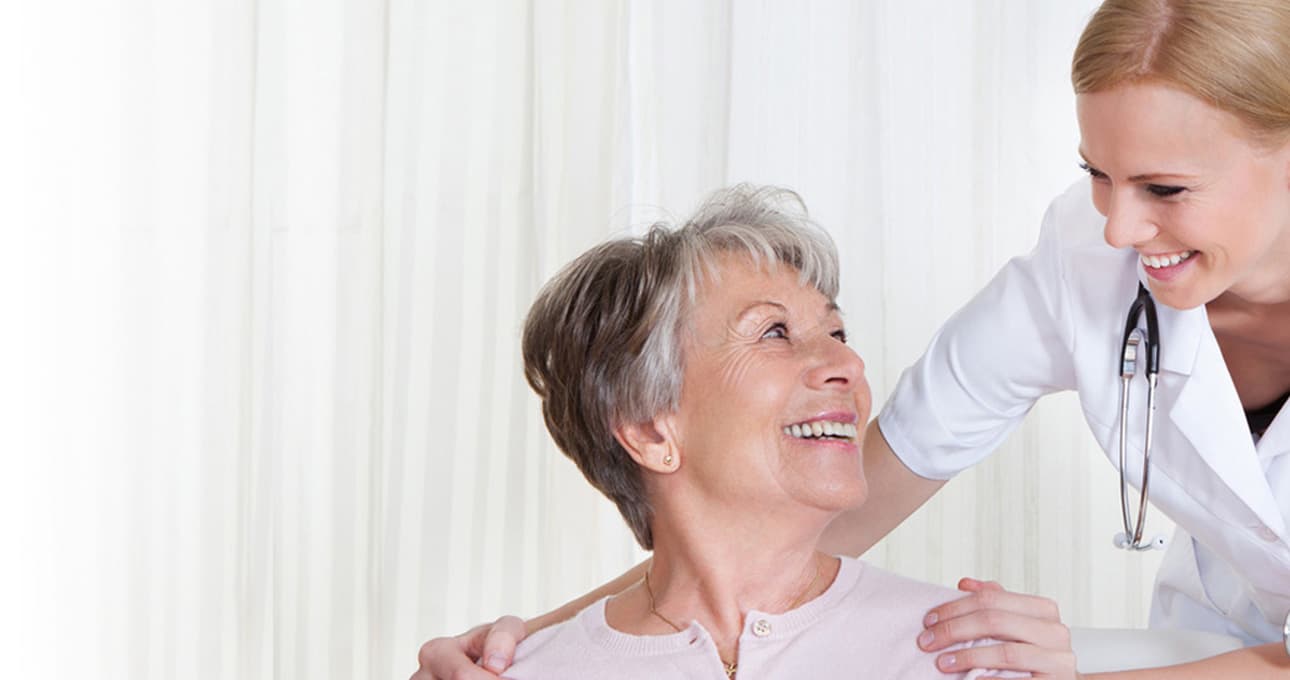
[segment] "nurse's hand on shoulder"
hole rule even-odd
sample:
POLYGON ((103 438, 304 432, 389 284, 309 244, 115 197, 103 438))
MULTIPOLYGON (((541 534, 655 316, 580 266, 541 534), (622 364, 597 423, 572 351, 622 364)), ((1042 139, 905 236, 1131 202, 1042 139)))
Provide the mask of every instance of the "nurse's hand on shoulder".
POLYGON ((490 624, 483 624, 455 637, 433 639, 423 645, 418 654, 419 669, 409 680, 497 680, 498 675, 511 665, 516 646, 526 635, 526 626, 523 620, 513 616, 505 616, 490 624), (483 667, 477 663, 482 659, 483 667))
POLYGON ((1076 671, 1076 658, 1071 646, 1070 630, 1061 622, 1057 604, 1046 598, 1009 592, 997 583, 965 578, 958 583, 959 589, 968 592, 968 596, 939 606, 929 611, 924 620, 925 629, 918 639, 919 648, 933 653, 955 644, 986 638, 998 640, 997 644, 988 643, 939 655, 936 660, 938 668, 947 673, 962 672, 977 668, 1030 672, 1035 677, 1062 680, 1079 680, 1083 677, 1076 671))

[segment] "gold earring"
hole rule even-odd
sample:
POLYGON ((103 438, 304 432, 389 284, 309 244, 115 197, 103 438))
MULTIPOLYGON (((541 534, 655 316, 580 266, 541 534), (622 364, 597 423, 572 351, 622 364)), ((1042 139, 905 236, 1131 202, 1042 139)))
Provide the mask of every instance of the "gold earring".
POLYGON ((667 453, 663 459, 663 464, 668 467, 672 466, 673 462, 673 456, 671 453, 667 453))

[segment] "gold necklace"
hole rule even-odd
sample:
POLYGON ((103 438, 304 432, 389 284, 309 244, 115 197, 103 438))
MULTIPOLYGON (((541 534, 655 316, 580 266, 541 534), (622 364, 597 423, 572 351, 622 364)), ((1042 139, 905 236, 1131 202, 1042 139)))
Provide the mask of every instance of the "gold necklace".
MULTIPOLYGON (((677 632, 685 632, 682 628, 657 610, 654 596, 650 582, 651 566, 644 576, 644 584, 648 595, 650 613, 667 624, 677 632)), ((816 569, 811 581, 807 584, 806 588, 801 591, 786 611, 790 611, 797 608, 805 597, 813 588, 818 580, 820 571, 818 557, 816 557, 816 569)), ((719 657, 728 680, 733 680, 737 672, 737 660, 730 663, 719 657)))

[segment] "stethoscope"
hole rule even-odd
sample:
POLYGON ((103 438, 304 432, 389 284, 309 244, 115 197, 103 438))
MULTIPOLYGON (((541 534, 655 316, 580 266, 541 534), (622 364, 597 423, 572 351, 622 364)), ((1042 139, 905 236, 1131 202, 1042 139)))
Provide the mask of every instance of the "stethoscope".
POLYGON ((1128 312, 1122 346, 1120 374, 1121 379, 1119 441, 1120 496, 1124 531, 1113 537, 1116 547, 1136 551, 1165 548, 1165 537, 1159 534, 1146 543, 1142 541, 1148 498, 1150 459, 1152 447, 1160 343, 1156 307, 1148 290, 1140 281, 1137 295, 1128 312), (1130 488, 1125 471, 1126 465, 1128 406, 1131 380, 1137 372, 1140 354, 1145 364, 1145 376, 1147 383, 1147 399, 1146 426, 1140 496, 1137 510, 1131 523, 1129 493, 1130 488), (1146 315, 1146 334, 1138 326, 1139 316, 1146 315))

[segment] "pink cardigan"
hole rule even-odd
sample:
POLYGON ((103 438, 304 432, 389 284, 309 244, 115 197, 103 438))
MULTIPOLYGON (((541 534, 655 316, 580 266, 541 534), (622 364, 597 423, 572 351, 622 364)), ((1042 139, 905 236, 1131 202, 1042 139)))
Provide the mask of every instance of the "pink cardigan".
MULTIPOLYGON (((934 606, 963 597, 964 593, 894 575, 852 558, 842 557, 840 570, 833 584, 822 595, 794 610, 778 615, 749 611, 739 642, 738 680, 770 678, 924 678, 928 680, 971 678, 993 674, 979 669, 966 674, 943 674, 934 667, 935 655, 923 652, 915 644, 924 614, 934 606)), ((635 636, 609 628, 604 617, 606 599, 601 599, 565 623, 542 630, 526 639, 518 648, 515 663, 503 676, 512 680, 583 679, 653 680, 663 678, 726 679, 715 645, 703 626, 693 621, 684 632, 657 636, 635 636)))

